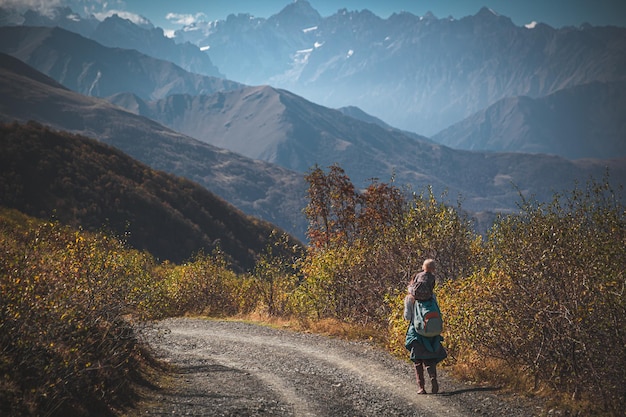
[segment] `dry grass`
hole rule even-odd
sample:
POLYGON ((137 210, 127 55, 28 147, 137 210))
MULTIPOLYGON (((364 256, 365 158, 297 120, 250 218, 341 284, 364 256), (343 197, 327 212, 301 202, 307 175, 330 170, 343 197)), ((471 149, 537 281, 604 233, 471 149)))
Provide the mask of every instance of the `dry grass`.
POLYGON ((368 340, 378 344, 384 345, 386 338, 386 334, 372 326, 363 325, 344 322, 336 319, 309 320, 290 317, 271 316, 256 312, 232 317, 229 320, 236 320, 269 326, 275 328, 322 335, 348 340, 368 340))

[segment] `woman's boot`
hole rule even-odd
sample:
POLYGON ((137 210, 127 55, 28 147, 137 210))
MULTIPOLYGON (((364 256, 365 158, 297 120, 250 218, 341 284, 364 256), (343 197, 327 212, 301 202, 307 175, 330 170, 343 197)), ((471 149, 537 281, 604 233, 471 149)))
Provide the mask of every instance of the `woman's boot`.
POLYGON ((426 394, 425 387, 424 370, 422 364, 423 363, 415 363, 414 366, 415 366, 416 378, 418 386, 418 394, 426 394))
POLYGON ((426 366, 431 382, 431 386, 432 394, 437 394, 439 390, 439 388, 437 378, 436 368, 435 364, 430 366, 426 366))

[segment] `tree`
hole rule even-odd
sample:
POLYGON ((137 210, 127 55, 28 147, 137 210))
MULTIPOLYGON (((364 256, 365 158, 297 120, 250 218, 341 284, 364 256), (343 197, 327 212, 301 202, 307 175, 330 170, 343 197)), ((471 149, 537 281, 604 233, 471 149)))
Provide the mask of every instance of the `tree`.
POLYGON ((309 221, 308 235, 310 243, 313 247, 325 247, 335 241, 344 242, 353 240, 356 229, 356 217, 359 204, 359 197, 356 192, 353 185, 343 169, 337 165, 329 167, 329 174, 325 173, 319 166, 315 166, 304 178, 309 184, 308 192, 309 203, 305 209, 305 213, 309 221))

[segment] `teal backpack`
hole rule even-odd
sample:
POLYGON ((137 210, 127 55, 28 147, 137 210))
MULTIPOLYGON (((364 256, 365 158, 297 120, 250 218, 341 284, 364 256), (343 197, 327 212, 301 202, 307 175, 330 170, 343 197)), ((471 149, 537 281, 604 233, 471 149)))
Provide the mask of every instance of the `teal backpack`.
POLYGON ((434 296, 430 299, 425 301, 415 301, 413 312, 413 324, 417 333, 426 337, 432 337, 440 335, 443 329, 443 321, 441 312, 434 296))

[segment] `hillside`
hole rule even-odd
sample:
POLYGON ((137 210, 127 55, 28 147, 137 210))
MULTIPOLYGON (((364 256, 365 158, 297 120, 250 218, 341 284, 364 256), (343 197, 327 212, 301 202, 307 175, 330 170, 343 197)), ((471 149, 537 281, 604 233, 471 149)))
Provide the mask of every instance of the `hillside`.
POLYGON ((180 263, 201 250, 208 254, 217 247, 223 250, 236 269, 245 270, 252 268, 257 256, 266 246, 271 232, 276 227, 246 215, 196 183, 169 174, 153 170, 116 149, 88 138, 52 131, 40 125, 31 123, 27 125, 0 125, 0 204, 40 218, 53 218, 70 225, 90 230, 106 229, 125 239, 133 247, 151 252, 158 259, 180 263))
MULTIPOLYGON (((59 129, 84 134, 111 144, 150 166, 188 178, 199 183, 244 211, 277 225, 304 240, 307 224, 301 210, 305 207, 306 186, 302 174, 317 163, 323 167, 339 162, 358 189, 367 186, 373 177, 385 182, 393 178, 401 186, 409 185, 417 192, 430 185, 437 196, 447 192, 447 202, 454 205, 460 198, 464 209, 473 212, 510 212, 518 209, 519 192, 545 201, 551 199, 554 192, 573 187, 575 182, 584 182, 590 177, 601 178, 609 168, 612 183, 616 186, 626 183, 626 164, 623 159, 571 161, 554 156, 514 153, 488 153, 461 151, 408 137, 397 131, 393 131, 346 116, 340 112, 317 105, 286 91, 265 87, 254 87, 208 96, 172 96, 153 107, 162 112, 160 121, 185 120, 184 127, 201 126, 206 133, 200 139, 244 152, 263 150, 264 154, 246 154, 251 157, 269 159, 273 164, 242 156, 174 132, 151 120, 129 113, 103 100, 82 96, 65 89, 42 83, 21 74, 32 70, 2 69, 0 116, 5 121, 32 119, 59 129)), ((150 106, 135 99, 136 106, 150 106)))
POLYGON ((304 240, 306 224, 300 211, 305 204, 304 199, 306 189, 302 175, 261 161, 251 159, 198 141, 171 130, 148 119, 134 115, 103 100, 80 95, 67 89, 21 62, 7 55, 0 55, 0 121, 9 122, 14 121, 25 122, 33 120, 57 129, 81 134, 112 145, 153 168, 191 179, 228 201, 246 213, 273 223, 304 240))
POLYGON ((605 83, 595 82, 564 89, 541 98, 515 97, 503 99, 485 109, 450 127, 432 137, 434 141, 457 149, 482 150, 501 152, 526 152, 554 154, 574 159, 579 158, 609 158, 626 156, 626 82, 605 83))

